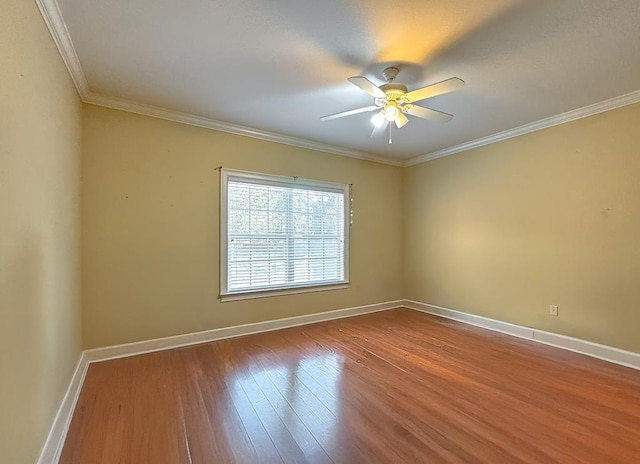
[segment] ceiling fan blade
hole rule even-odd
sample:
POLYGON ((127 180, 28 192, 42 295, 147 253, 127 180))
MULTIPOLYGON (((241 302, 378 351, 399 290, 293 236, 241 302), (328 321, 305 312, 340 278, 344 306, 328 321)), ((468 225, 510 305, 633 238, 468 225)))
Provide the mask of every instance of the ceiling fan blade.
POLYGON ((387 120, 385 119, 383 123, 379 126, 374 126, 374 128, 371 135, 371 139, 385 132, 386 128, 389 124, 387 120))
POLYGON ((369 106, 333 114, 324 116, 319 119, 322 121, 326 121, 356 114, 372 111, 377 109, 380 107, 373 105, 369 106))
POLYGON ((456 77, 414 90, 405 94, 402 99, 407 102, 414 102, 439 95, 448 93, 463 87, 465 85, 464 81, 456 77))
POLYGON ((402 111, 407 114, 425 119, 441 122, 447 122, 453 119, 453 115, 446 113, 423 107, 416 105, 411 104, 407 104, 402 107, 402 111))
POLYGON ((361 76, 356 76, 348 78, 350 82, 369 94, 370 95, 375 98, 386 98, 385 92, 365 77, 361 76))
POLYGON ((400 129, 401 128, 409 122, 409 119, 401 112, 400 112, 397 117, 395 121, 396 126, 400 129))

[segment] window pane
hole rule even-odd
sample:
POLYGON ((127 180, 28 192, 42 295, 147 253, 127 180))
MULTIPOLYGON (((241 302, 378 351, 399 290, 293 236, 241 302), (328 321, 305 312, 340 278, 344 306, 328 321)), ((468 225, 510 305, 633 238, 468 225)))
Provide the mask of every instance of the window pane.
POLYGON ((274 284, 282 284, 287 282, 287 266, 285 262, 270 262, 270 278, 269 283, 273 285, 274 284))
POLYGON ((309 281, 309 260, 297 260, 293 262, 294 273, 294 283, 307 282, 309 281))
POLYGON ((324 246, 324 256, 327 258, 336 257, 340 254, 341 250, 341 244, 339 240, 335 239, 325 239, 323 244, 324 246))
POLYGON ((284 189, 274 188, 269 189, 269 211, 286 211, 288 208, 288 191, 284 189))
POLYGON ((231 185, 230 183, 228 192, 230 205, 245 205, 245 209, 249 203, 250 197, 250 186, 245 184, 236 184, 231 185))
POLYGON ((251 186, 251 201, 250 206, 252 210, 267 210, 269 202, 269 194, 268 187, 256 186, 251 186))
POLYGON ((251 245, 251 261, 262 260, 269 260, 269 239, 251 239, 250 243, 251 245))
POLYGON ((304 190, 294 190, 292 194, 292 208, 294 212, 299 212, 306 213, 308 209, 308 192, 304 190))
POLYGON ((287 257, 288 249, 287 245, 288 241, 287 239, 271 239, 270 256, 270 260, 274 261, 276 260, 280 260, 284 261, 287 257))
POLYGON ((252 286, 262 286, 268 283, 269 273, 269 263, 265 262, 256 262, 251 264, 251 282, 252 286))
POLYGON ((329 235, 336 235, 338 232, 338 222, 335 216, 324 215, 322 218, 323 222, 323 230, 324 234, 329 235))
POLYGON ((305 239, 294 239, 293 242, 292 259, 298 260, 299 259, 307 259, 309 254, 309 240, 305 239))
POLYGON ((331 214, 333 215, 339 213, 338 208, 337 194, 324 194, 323 197, 323 214, 331 214))
POLYGON ((339 260, 335 259, 327 259, 324 264, 325 264, 324 269, 325 275, 324 273, 324 278, 329 279, 337 279, 341 277, 341 269, 339 265, 339 260))
POLYGON ((261 234, 266 234, 268 231, 268 212, 264 211, 252 211, 250 221, 250 232, 252 235, 261 234))
POLYGON ((247 239, 231 239, 228 248, 230 261, 238 261, 249 260, 251 257, 251 241, 248 237, 247 239))
POLYGON ((308 192, 308 208, 310 213, 316 213, 314 214, 322 213, 322 202, 323 192, 308 192))
POLYGON ((293 226, 293 235, 305 235, 309 233, 309 217, 305 214, 296 214, 294 213, 292 218, 293 226))
POLYGON ((231 210, 229 213, 229 233, 234 234, 246 234, 250 232, 250 215, 249 211, 245 210, 231 210))
POLYGON ((323 217, 319 215, 311 215, 310 218, 309 234, 322 234, 323 222, 323 217))
POLYGON ((279 212, 270 212, 269 215, 269 234, 287 234, 287 214, 279 212))
POLYGON ((323 239, 310 239, 309 242, 309 258, 322 258, 324 253, 323 239))
POLYGON ((324 262, 321 260, 309 260, 309 276, 311 281, 318 281, 323 280, 324 274, 324 262))

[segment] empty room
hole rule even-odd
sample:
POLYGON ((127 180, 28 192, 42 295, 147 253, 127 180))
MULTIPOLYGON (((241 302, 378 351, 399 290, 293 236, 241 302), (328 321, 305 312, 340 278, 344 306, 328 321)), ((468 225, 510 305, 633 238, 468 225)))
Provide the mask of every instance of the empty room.
POLYGON ((452 463, 631 464, 640 462, 640 129, 640 4, 637 0, 269 1, 192 0, 188 2, 68 0, 0 0, 0 464, 452 463))

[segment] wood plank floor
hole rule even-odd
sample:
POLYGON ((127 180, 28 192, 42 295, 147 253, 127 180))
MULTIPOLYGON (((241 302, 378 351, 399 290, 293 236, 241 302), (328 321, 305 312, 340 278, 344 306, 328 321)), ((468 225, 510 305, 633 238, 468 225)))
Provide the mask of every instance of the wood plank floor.
POLYGON ((99 363, 90 366, 59 463, 105 464, 290 463, 640 463, 640 372, 591 358, 409 310, 400 309, 99 363))

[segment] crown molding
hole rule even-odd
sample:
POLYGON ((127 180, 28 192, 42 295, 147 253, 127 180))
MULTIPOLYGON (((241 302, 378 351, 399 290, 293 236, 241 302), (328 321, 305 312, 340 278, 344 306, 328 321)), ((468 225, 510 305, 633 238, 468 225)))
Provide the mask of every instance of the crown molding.
POLYGON ((474 140, 403 160, 379 156, 364 152, 243 126, 182 112, 175 111, 91 92, 67 28, 56 0, 35 0, 44 20, 70 74, 76 88, 83 102, 167 120, 230 133, 283 144, 395 166, 407 167, 469 150, 597 114, 603 112, 640 102, 640 90, 564 113, 474 140))
POLYGON ((548 128, 618 108, 640 102, 640 90, 628 94, 613 98, 554 116, 530 123, 491 135, 467 142, 408 159, 403 164, 404 167, 411 166, 476 148, 511 138, 548 128))
POLYGON ((403 161, 374 155, 359 151, 285 135, 242 126, 191 114, 184 113, 91 92, 70 35, 56 0, 36 0, 37 5, 73 81, 79 95, 83 102, 167 120, 278 143, 345 156, 358 159, 402 167, 403 161))
POLYGON ((86 98, 89 93, 89 86, 82 68, 76 51, 56 0, 36 0, 37 5, 64 62, 69 72, 76 89, 82 100, 86 98))
POLYGON ((89 92, 87 97, 82 100, 86 103, 176 122, 258 139, 308 149, 345 156, 358 159, 397 166, 403 166, 402 160, 396 160, 372 155, 367 153, 304 139, 238 125, 191 114, 180 112, 110 96, 89 92))

